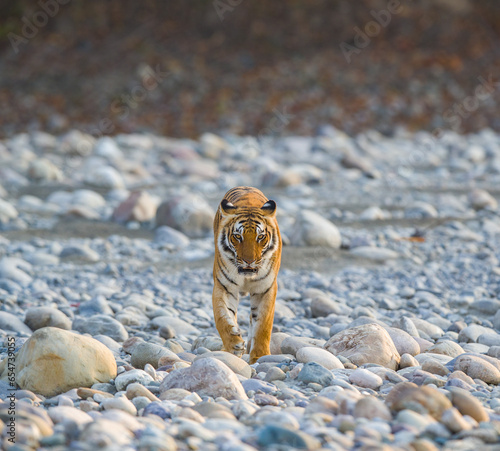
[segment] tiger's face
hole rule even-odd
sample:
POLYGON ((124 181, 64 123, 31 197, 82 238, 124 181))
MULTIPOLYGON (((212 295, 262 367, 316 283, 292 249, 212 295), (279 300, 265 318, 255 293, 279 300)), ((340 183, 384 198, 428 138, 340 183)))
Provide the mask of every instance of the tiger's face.
POLYGON ((225 254, 236 267, 238 274, 249 277, 256 275, 265 262, 266 256, 270 256, 277 247, 279 238, 269 219, 274 217, 276 206, 275 201, 268 201, 260 208, 238 208, 224 200, 221 204, 222 213, 230 220, 220 235, 220 245, 225 254))

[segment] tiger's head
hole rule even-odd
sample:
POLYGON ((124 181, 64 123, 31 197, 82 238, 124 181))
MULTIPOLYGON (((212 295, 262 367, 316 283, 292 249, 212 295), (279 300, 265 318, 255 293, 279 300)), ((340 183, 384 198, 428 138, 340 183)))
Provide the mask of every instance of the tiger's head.
POLYGON ((220 210, 224 225, 222 232, 219 236, 220 248, 236 267, 238 274, 250 277, 257 274, 267 257, 270 257, 280 244, 280 239, 275 220, 276 204, 273 200, 268 200, 260 207, 243 207, 234 205, 226 199, 223 199, 220 205, 220 210))

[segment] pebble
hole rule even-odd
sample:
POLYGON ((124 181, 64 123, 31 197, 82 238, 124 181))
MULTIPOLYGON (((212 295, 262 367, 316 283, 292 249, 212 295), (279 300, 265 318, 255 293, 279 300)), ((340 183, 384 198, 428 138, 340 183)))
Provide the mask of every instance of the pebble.
POLYGON ((100 166, 94 168, 86 173, 84 179, 87 184, 98 188, 109 189, 121 189, 125 188, 125 182, 121 174, 114 168, 110 166, 100 166))
POLYGON ((468 200, 472 208, 479 210, 487 208, 495 209, 498 207, 498 203, 494 197, 485 190, 479 189, 475 189, 468 194, 468 200))
POLYGON ((477 324, 473 324, 466 327, 459 332, 458 339, 459 342, 471 343, 477 343, 479 336, 493 332, 492 330, 486 327, 481 326, 477 324))
POLYGON ((22 259, 13 257, 3 257, 0 261, 0 278, 8 279, 22 286, 26 286, 31 283, 33 279, 29 274, 32 270, 32 265, 26 261, 22 259))
POLYGON ((223 351, 214 351, 212 352, 208 352, 200 355, 195 358, 194 361, 207 358, 213 358, 218 360, 222 362, 226 365, 235 373, 247 378, 251 377, 252 373, 252 369, 245 361, 238 357, 233 354, 223 351))
POLYGON ((66 330, 70 330, 72 327, 71 319, 58 309, 47 307, 34 307, 28 309, 26 312, 25 323, 30 329, 34 331, 44 327, 54 327, 66 330))
POLYGON ((277 445, 287 446, 300 449, 314 450, 319 448, 321 444, 318 440, 300 431, 293 431, 289 429, 273 425, 267 425, 260 430, 257 437, 258 446, 267 447, 277 445))
POLYGON ((428 360, 422 363, 422 370, 431 373, 443 376, 447 375, 450 371, 449 370, 446 366, 439 362, 434 360, 428 360))
POLYGON ((426 350, 426 352, 436 354, 440 354, 452 357, 456 357, 466 352, 464 350, 458 343, 448 340, 440 340, 434 345, 433 345, 426 350))
POLYGON ((59 255, 60 258, 64 260, 81 261, 81 262, 94 263, 100 260, 99 254, 88 246, 79 244, 75 244, 63 248, 59 255))
POLYGON ((366 418, 372 420, 378 418, 385 421, 391 421, 392 417, 391 413, 388 407, 379 399, 373 396, 367 396, 363 397, 356 402, 353 413, 355 418, 366 418))
POLYGON ((135 416, 137 413, 137 409, 133 403, 128 399, 124 396, 119 396, 111 398, 105 399, 101 402, 102 409, 106 410, 117 409, 128 413, 135 416))
POLYGON ((127 199, 125 200, 115 208, 112 214, 112 219, 117 222, 124 223, 131 221, 144 222, 152 220, 155 217, 157 208, 157 204, 154 198, 146 191, 137 191, 131 193, 127 199))
POLYGON ((270 382, 277 380, 285 380, 286 378, 286 373, 284 373, 281 369, 276 367, 271 367, 267 372, 265 377, 265 381, 270 382))
POLYGON ((193 194, 179 196, 163 202, 159 206, 156 213, 156 226, 168 226, 181 231, 190 238, 198 238, 207 236, 212 230, 215 212, 203 197, 193 194))
POLYGON ((142 385, 147 385, 152 382, 153 382, 153 378, 147 373, 143 370, 139 369, 132 369, 132 370, 121 373, 115 378, 115 386, 118 391, 122 391, 126 389, 128 385, 134 383, 138 383, 142 385))
POLYGON ((297 337, 291 336, 284 339, 281 344, 281 353, 286 354, 290 354, 293 356, 295 356, 299 349, 305 347, 322 347, 325 343, 325 341, 306 337, 297 337))
POLYGON ((333 248, 339 248, 341 244, 341 236, 339 230, 334 224, 315 212, 311 211, 301 211, 297 218, 292 234, 291 239, 292 243, 297 246, 323 246, 333 248))
POLYGON ((121 342, 125 341, 128 337, 128 333, 123 325, 115 319, 109 316, 102 314, 94 315, 89 318, 77 317, 73 322, 72 327, 73 329, 83 333, 88 333, 91 335, 106 335, 116 341, 121 342))
POLYGON ((376 363, 391 369, 397 369, 400 360, 400 356, 392 340, 386 330, 377 324, 367 324, 347 329, 331 337, 325 345, 325 349, 335 355, 341 355, 347 358, 354 364, 359 366, 366 363, 376 363))
POLYGON ((299 348, 297 352, 296 357, 297 361, 302 363, 315 362, 321 365, 329 370, 336 369, 343 369, 344 366, 340 360, 336 356, 329 352, 324 349, 315 347, 306 347, 299 348))
POLYGON ((84 425, 93 421, 92 417, 85 413, 75 407, 63 406, 58 406, 54 407, 50 407, 48 410, 48 413, 51 419, 55 424, 62 423, 66 423, 73 422, 79 425, 84 425))
POLYGON ((177 248, 184 248, 190 244, 190 239, 183 233, 171 227, 165 225, 157 227, 155 231, 154 241, 160 245, 164 246, 168 245, 177 248))
POLYGON ((215 398, 221 396, 227 399, 247 399, 244 389, 239 380, 229 367, 217 359, 211 358, 205 358, 193 362, 191 367, 174 370, 164 379, 160 387, 161 392, 174 388, 182 388, 186 390, 195 392, 202 396, 211 396, 215 398))
POLYGON ((478 422, 485 422, 489 420, 489 416, 480 401, 466 391, 462 389, 453 387, 448 388, 451 394, 451 401, 454 407, 456 407, 461 414, 465 416, 466 415, 473 418, 478 422))
POLYGON ((352 372, 349 376, 349 382, 360 387, 373 389, 374 390, 378 389, 383 383, 382 378, 368 370, 363 368, 359 368, 352 372))
POLYGON ((18 212, 15 207, 8 202, 3 199, 0 199, 0 224, 5 223, 7 223, 14 219, 18 218, 18 212))
MULTIPOLYGON (((36 330, 18 351, 15 360, 16 383, 23 389, 48 397, 57 395, 73 388, 82 387, 89 387, 98 382, 107 382, 116 376, 117 369, 115 359, 111 351, 98 341, 90 337, 82 336, 57 328, 48 327, 36 330)), ((3 378, 8 372, 8 368, 5 368, 4 373, 3 378)))
POLYGON ((359 246, 350 250, 350 253, 355 256, 360 258, 382 262, 388 260, 396 259, 400 256, 398 253, 390 249, 372 246, 359 246))
POLYGON ((342 311, 341 307, 339 303, 325 296, 317 296, 312 299, 311 304, 311 314, 313 318, 325 317, 331 314, 338 314, 342 311))
POLYGON ((28 335, 28 336, 32 334, 32 330, 17 317, 13 314, 6 312, 0 311, 0 329, 6 331, 28 335))
POLYGON ((416 201, 410 206, 405 209, 404 214, 406 218, 416 219, 427 218, 434 218, 438 217, 438 212, 434 206, 428 203, 420 201, 416 201))
POLYGON ((163 327, 170 327, 176 331, 176 333, 184 335, 198 334, 198 329, 192 325, 180 318, 173 317, 169 316, 165 316, 161 315, 163 316, 158 316, 151 320, 148 325, 153 328, 156 329, 163 327))
POLYGON ((135 345, 131 351, 131 356, 130 363, 136 368, 143 369, 148 363, 156 369, 160 366, 170 363, 180 362, 180 358, 173 352, 166 348, 153 343, 141 342, 135 345))
POLYGON ((403 330, 397 328, 391 327, 387 327, 386 330, 389 334, 397 350, 400 355, 405 354, 405 353, 414 356, 420 353, 420 347, 417 341, 409 334, 403 330))
POLYGON ((331 372, 327 369, 318 363, 314 362, 311 362, 304 364, 301 370, 296 379, 305 383, 316 383, 322 386, 332 385, 334 378, 331 372))
POLYGON ((270 393, 276 390, 276 386, 266 381, 255 379, 248 379, 244 381, 243 380, 242 385, 246 393, 250 391, 255 392, 260 391, 264 393, 270 393))
POLYGON ((130 443, 134 435, 127 427, 117 422, 103 418, 98 418, 86 425, 81 434, 81 441, 92 448, 98 448, 103 443, 112 444, 117 447, 121 447, 122 449, 130 443))
POLYGON ((479 379, 489 384, 493 384, 498 385, 500 382, 500 370, 496 366, 479 356, 468 354, 462 354, 455 359, 453 367, 454 371, 462 371, 473 379, 479 379))
POLYGON ((395 385, 388 394, 385 401, 387 405, 391 410, 398 411, 406 409, 416 410, 420 413, 427 413, 439 421, 443 412, 453 406, 447 397, 439 391, 429 386, 418 387, 417 385, 410 382, 402 382, 395 385))

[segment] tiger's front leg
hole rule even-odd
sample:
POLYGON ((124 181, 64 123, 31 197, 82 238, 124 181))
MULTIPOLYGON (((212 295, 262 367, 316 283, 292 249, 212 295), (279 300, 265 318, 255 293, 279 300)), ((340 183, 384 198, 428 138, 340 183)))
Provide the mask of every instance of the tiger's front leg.
POLYGON ((230 291, 223 286, 218 280, 215 280, 213 294, 213 305, 214 317, 217 329, 223 342, 223 350, 241 357, 244 351, 245 343, 242 337, 237 322, 237 311, 239 300, 239 293, 230 291))
POLYGON ((261 293, 251 293, 251 315, 250 328, 248 340, 248 351, 250 355, 250 364, 255 363, 261 356, 270 354, 270 343, 274 317, 275 303, 277 291, 277 280, 275 280, 269 289, 261 293))

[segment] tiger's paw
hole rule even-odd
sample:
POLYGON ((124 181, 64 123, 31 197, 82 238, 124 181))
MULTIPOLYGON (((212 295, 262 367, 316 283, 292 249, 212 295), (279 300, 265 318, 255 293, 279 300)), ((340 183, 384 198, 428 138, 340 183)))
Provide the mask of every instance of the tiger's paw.
POLYGON ((249 360, 249 364, 253 364, 257 362, 259 358, 266 355, 270 355, 270 350, 268 349, 263 349, 265 350, 255 351, 253 349, 250 353, 249 360))
POLYGON ((237 336, 232 336, 230 342, 226 345, 225 343, 222 350, 228 352, 237 356, 240 357, 243 355, 245 348, 245 342, 241 337, 241 335, 237 336))
POLYGON ((230 334, 234 336, 240 336, 241 338, 241 331, 238 327, 234 326, 231 329, 230 334))

